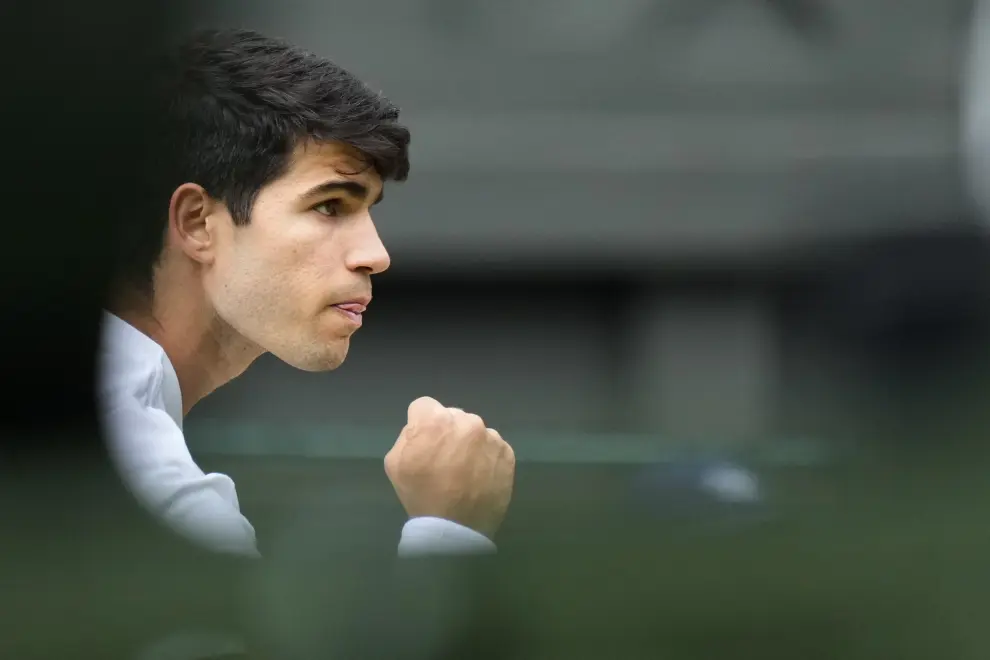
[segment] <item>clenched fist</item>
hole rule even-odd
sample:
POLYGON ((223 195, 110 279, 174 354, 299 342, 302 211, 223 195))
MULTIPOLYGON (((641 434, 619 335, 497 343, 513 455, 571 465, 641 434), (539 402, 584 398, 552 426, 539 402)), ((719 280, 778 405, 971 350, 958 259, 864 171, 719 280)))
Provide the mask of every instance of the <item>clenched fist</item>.
POLYGON ((400 500, 410 517, 428 516, 442 518, 458 523, 492 538, 503 520, 512 495, 515 466, 514 452, 495 430, 487 428, 481 417, 453 408, 446 408, 432 398, 422 397, 411 403, 408 409, 408 421, 393 447, 385 457, 385 470, 400 500))

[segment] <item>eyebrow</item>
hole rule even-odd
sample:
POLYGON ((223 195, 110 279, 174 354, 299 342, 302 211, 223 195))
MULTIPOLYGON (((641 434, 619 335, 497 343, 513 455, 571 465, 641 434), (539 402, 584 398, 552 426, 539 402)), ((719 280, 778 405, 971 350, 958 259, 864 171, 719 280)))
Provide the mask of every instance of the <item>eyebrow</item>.
MULTIPOLYGON (((342 192, 359 199, 363 201, 368 198, 370 190, 363 184, 353 181, 329 181, 317 185, 311 188, 302 195, 303 198, 308 199, 335 192, 342 192)), ((372 203, 372 206, 379 203, 384 199, 383 189, 372 203)))

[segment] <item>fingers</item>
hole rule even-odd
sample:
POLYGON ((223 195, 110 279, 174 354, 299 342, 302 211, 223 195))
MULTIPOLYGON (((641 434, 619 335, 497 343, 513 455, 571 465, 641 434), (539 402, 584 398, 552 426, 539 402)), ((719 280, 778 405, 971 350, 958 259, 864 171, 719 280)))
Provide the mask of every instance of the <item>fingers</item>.
POLYGON ((461 429, 470 437, 477 437, 481 438, 485 437, 486 431, 485 423, 481 417, 475 414, 458 411, 455 415, 456 422, 461 429))
POLYGON ((408 407, 407 416, 408 424, 424 424, 438 421, 453 416, 455 423, 466 430, 475 431, 480 431, 485 428, 482 418, 475 414, 466 412, 462 409, 453 407, 445 407, 435 399, 423 396, 413 401, 408 407))
POLYGON ((497 430, 489 428, 487 432, 490 438, 502 447, 508 459, 510 459, 513 464, 515 463, 515 456, 514 451, 509 443, 505 441, 497 430))
POLYGON ((409 421, 385 459, 385 469, 407 513, 412 517, 429 516, 452 520, 491 537, 501 523, 512 496, 515 460, 513 451, 496 430, 487 428, 482 417, 459 408, 447 408, 431 397, 422 397, 412 402, 408 409, 409 421))

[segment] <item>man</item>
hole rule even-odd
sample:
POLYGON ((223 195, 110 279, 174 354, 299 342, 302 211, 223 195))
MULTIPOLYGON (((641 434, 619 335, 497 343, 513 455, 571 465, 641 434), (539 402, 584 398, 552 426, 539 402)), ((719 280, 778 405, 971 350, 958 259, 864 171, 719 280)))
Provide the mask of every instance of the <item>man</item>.
MULTIPOLYGON (((389 267, 389 257, 375 229, 370 208, 382 199, 384 182, 407 178, 409 133, 392 104, 329 61, 250 31, 211 31, 198 34, 180 47, 161 84, 162 122, 155 126, 147 208, 124 230, 126 257, 106 320, 101 361, 101 406, 111 453, 123 479, 135 496, 177 532, 211 550, 257 556, 254 528, 240 512, 233 482, 225 475, 203 473, 190 456, 182 434, 182 418, 202 398, 239 375, 265 351, 302 370, 323 371, 339 367, 372 299, 371 277, 389 267)), ((385 459, 386 472, 410 517, 401 534, 400 553, 492 551, 492 540, 511 498, 515 458, 508 444, 479 417, 423 397, 409 405, 408 423, 385 459)))

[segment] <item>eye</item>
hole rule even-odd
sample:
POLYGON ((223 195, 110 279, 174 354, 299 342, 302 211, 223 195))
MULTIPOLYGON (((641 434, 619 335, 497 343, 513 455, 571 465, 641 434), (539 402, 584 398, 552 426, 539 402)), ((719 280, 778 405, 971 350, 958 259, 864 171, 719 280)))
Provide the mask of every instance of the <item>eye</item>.
POLYGON ((313 207, 315 211, 329 217, 336 217, 342 215, 344 211, 342 201, 338 199, 331 199, 323 202, 313 207))

